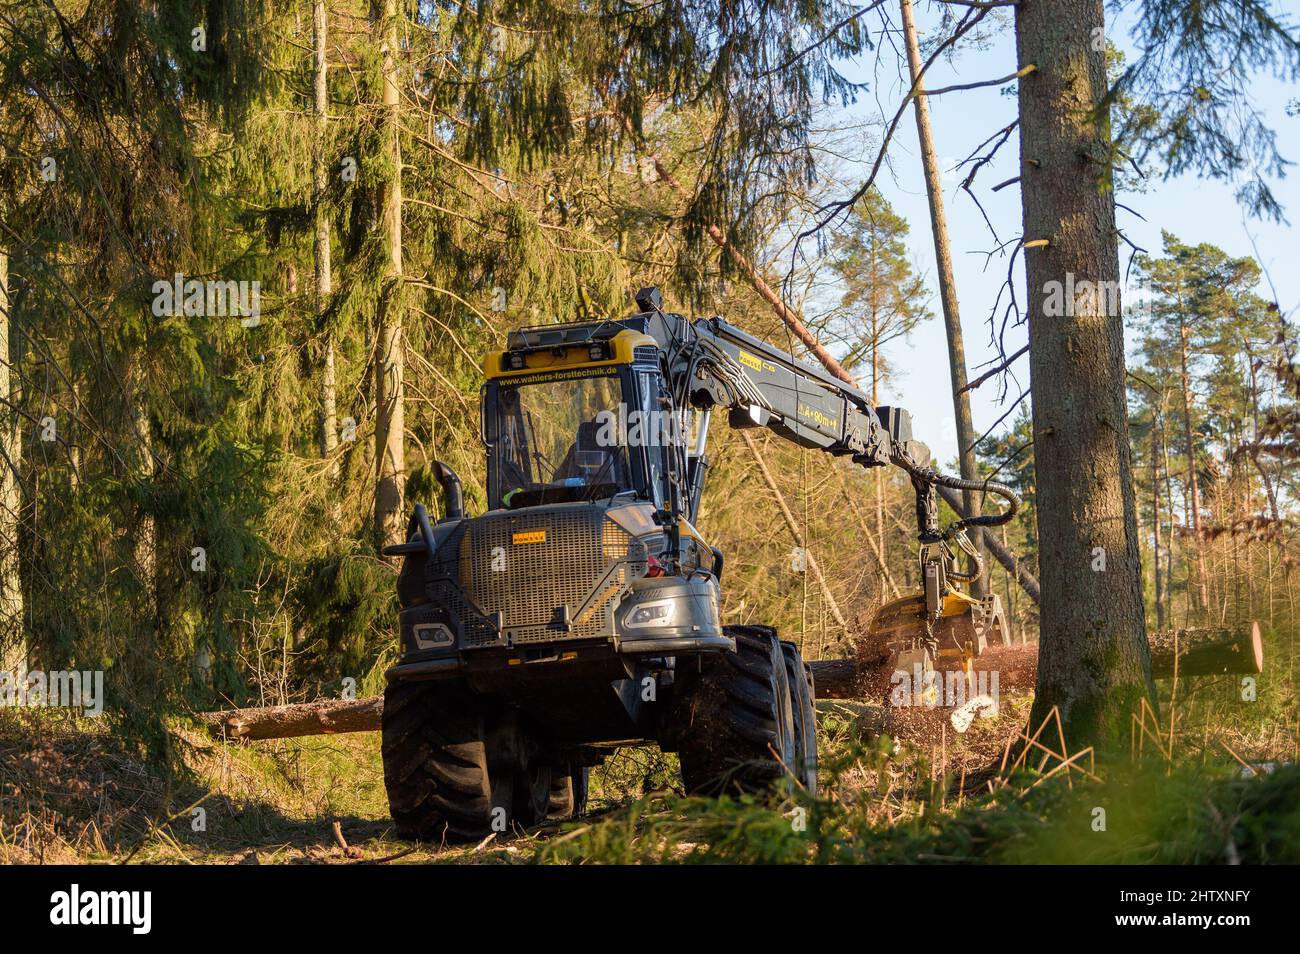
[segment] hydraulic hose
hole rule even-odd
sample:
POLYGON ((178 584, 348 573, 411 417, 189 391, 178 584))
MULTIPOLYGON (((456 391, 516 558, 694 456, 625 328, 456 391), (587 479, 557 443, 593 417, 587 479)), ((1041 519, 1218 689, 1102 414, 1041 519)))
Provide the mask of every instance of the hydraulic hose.
POLYGON ((1002 513, 990 515, 973 515, 956 520, 944 533, 944 537, 948 538, 966 527, 996 527, 1008 523, 1020 509, 1022 501, 1018 494, 1008 486, 991 480, 965 479, 956 476, 944 474, 930 467, 917 465, 906 452, 895 451, 891 456, 892 461, 915 478, 930 484, 954 489, 987 492, 1004 498, 1009 506, 1002 513))
POLYGON ((1016 492, 1007 485, 990 480, 966 479, 933 471, 935 485, 948 487, 952 489, 988 492, 1004 498, 1008 505, 1006 510, 999 514, 987 515, 976 515, 963 518, 952 525, 952 529, 962 529, 968 526, 987 527, 1001 526, 1009 522, 1019 510, 1022 505, 1022 500, 1016 492))

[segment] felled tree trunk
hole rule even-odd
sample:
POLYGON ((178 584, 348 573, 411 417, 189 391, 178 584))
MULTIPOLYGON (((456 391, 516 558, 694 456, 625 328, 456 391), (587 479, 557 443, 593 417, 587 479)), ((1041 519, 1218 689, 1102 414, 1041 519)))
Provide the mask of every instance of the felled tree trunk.
MULTIPOLYGON (((1250 674, 1263 672, 1263 651, 1258 622, 1241 631, 1200 629, 1153 633, 1150 638, 1153 674, 1158 679, 1173 678, 1176 646, 1178 673, 1179 677, 1228 674, 1250 674)), ((888 691, 891 674, 878 656, 862 655, 857 658, 811 661, 817 699, 881 698, 888 691)), ((1015 646, 990 646, 973 661, 974 673, 998 673, 998 691, 1014 691, 1032 688, 1036 677, 1038 644, 1023 644, 1015 646)), ((941 671, 953 670, 957 664, 944 657, 937 668, 941 671)))
MULTIPOLYGON (((214 738, 227 741, 256 740, 378 730, 381 726, 384 699, 378 696, 352 701, 323 701, 292 705, 201 713, 197 717, 214 738)), ((1150 643, 1155 677, 1172 678, 1176 649, 1179 676, 1261 673, 1263 654, 1258 622, 1246 630, 1185 630, 1152 634, 1150 643)), ((886 660, 868 650, 858 657, 811 661, 817 699, 884 699, 891 684, 886 660)), ((973 663, 974 674, 997 673, 997 692, 1022 691, 1033 687, 1036 676, 1038 645, 1033 643, 1011 646, 990 646, 973 663)), ((938 669, 953 672, 958 665, 944 656, 938 669)))
POLYGON ((326 701, 262 708, 240 709, 200 713, 197 718, 215 738, 226 740, 255 740, 376 730, 380 728, 384 698, 376 696, 352 701, 326 701))
MULTIPOLYGON (((891 674, 882 663, 871 663, 860 658, 811 661, 809 665, 813 674, 817 699, 845 699, 884 698, 891 686, 891 674)), ((1032 688, 1036 672, 1037 644, 1024 644, 1015 646, 990 646, 973 662, 974 673, 998 673, 998 691, 1022 691, 1032 688)), ((937 667, 941 672, 954 671, 959 667, 945 656, 937 667)))

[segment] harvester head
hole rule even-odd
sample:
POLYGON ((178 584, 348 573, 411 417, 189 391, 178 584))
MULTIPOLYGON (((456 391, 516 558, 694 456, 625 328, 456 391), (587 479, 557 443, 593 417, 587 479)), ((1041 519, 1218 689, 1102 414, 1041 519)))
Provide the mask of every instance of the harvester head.
POLYGON ((970 668, 970 662, 990 645, 1009 645, 1010 635, 999 596, 993 595, 978 599, 954 587, 945 592, 936 620, 929 616, 925 591, 920 590, 884 604, 875 614, 868 628, 867 639, 879 657, 888 660, 887 671, 902 669, 910 672, 918 662, 925 672, 933 668, 970 668))

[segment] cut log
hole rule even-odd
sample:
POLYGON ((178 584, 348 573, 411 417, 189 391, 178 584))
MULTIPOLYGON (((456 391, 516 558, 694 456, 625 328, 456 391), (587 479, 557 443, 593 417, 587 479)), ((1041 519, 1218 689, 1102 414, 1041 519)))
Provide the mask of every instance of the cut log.
MULTIPOLYGON (((1243 631, 1219 629, 1195 629, 1152 633, 1149 638, 1154 678, 1161 679, 1173 678, 1176 644, 1179 676, 1194 676, 1260 673, 1263 669, 1263 651, 1258 622, 1243 631)), ((817 699, 880 698, 890 685, 890 673, 885 672, 879 658, 864 654, 857 658, 811 661, 817 699)), ((974 672, 998 672, 1000 692, 1032 689, 1035 680, 1038 648, 1036 642, 1014 646, 989 646, 973 663, 974 672)), ((942 671, 956 668, 945 656, 937 667, 942 671)))
POLYGON ((813 675, 815 695, 817 699, 853 699, 866 698, 869 693, 865 684, 867 675, 870 671, 854 659, 827 659, 806 662, 813 675))
POLYGON ((215 738, 226 740, 256 740, 376 730, 380 728, 383 706, 382 696, 350 701, 327 700, 308 703, 262 708, 239 709, 200 713, 196 717, 215 738))
POLYGON ((1263 669, 1263 650, 1259 624, 1255 621, 1247 630, 1237 631, 1226 629, 1184 629, 1152 634, 1149 638, 1152 660, 1153 675, 1157 678, 1173 678, 1175 669, 1175 651, 1177 658, 1177 675, 1184 676, 1261 673, 1263 669))

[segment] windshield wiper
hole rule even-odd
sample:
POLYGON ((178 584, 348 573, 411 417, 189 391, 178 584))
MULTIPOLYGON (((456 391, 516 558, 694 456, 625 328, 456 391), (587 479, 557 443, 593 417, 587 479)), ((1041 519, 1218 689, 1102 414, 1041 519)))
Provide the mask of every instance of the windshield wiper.
POLYGON ((606 470, 614 460, 614 453, 606 453, 604 462, 594 476, 587 486, 587 492, 578 499, 585 502, 594 498, 594 492, 598 487, 605 486, 613 486, 617 490, 617 485, 614 481, 606 485, 601 483, 600 478, 604 476, 606 470))

